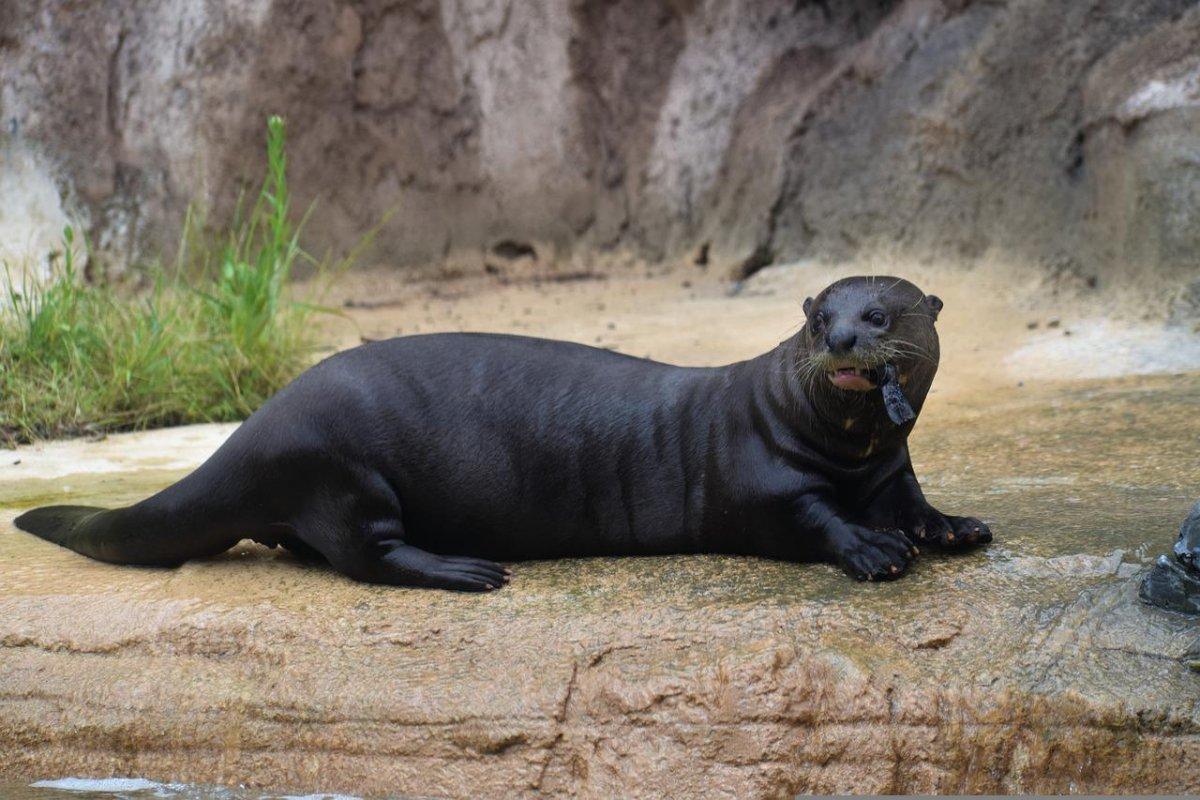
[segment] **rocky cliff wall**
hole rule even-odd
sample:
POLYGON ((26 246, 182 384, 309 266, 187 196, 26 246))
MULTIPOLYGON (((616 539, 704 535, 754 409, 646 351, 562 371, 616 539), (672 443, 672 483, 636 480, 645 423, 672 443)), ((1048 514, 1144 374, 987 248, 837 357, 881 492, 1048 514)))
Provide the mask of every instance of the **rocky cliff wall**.
POLYGON ((838 0, 607 0, 601 3, 560 0, 165 0, 159 3, 14 0, 0 7, 0 173, 39 164, 38 180, 56 185, 61 208, 44 198, 33 214, 27 197, 0 197, 0 220, 41 247, 37 219, 80 218, 113 264, 172 247, 189 200, 198 199, 218 221, 261 167, 264 118, 278 112, 290 120, 292 172, 301 204, 320 199, 308 233, 312 247, 346 246, 392 210, 371 258, 401 267, 456 259, 481 268, 487 251, 503 241, 533 244, 541 262, 605 252, 654 259, 694 258, 702 251, 718 268, 745 269, 780 260, 859 257, 880 251, 967 263, 989 258, 1014 259, 1081 286, 1160 274, 1177 283, 1195 273, 1200 217, 1200 10, 1194 0, 838 0))

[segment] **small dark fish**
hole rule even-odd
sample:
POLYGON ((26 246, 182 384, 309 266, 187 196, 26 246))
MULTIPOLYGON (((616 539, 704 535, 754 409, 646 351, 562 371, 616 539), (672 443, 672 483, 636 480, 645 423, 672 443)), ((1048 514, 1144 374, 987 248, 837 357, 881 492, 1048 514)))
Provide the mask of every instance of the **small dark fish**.
POLYGON ((886 364, 883 370, 883 377, 880 385, 885 409, 892 422, 898 426, 916 419, 916 414, 900 386, 896 367, 891 364, 886 364))

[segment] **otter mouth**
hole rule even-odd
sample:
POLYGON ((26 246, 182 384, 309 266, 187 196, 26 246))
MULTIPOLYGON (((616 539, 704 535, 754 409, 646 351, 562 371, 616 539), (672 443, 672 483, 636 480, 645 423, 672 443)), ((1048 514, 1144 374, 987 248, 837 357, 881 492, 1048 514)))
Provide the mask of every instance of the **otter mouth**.
POLYGON ((874 380, 870 370, 862 367, 852 366, 841 366, 827 372, 827 377, 834 386, 840 389, 851 391, 869 391, 875 388, 877 384, 874 380))
POLYGON ((866 367, 844 364, 835 366, 826 372, 828 379, 836 388, 847 391, 866 392, 877 388, 881 389, 884 408, 891 421, 898 426, 916 419, 916 413, 901 387, 903 380, 895 364, 886 363, 875 367, 866 367))

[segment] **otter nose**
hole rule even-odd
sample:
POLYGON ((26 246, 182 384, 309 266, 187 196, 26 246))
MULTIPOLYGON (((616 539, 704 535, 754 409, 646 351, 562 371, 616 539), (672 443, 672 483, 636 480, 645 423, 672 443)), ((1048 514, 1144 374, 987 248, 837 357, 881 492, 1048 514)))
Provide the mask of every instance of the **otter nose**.
POLYGON ((829 331, 826 337, 826 342, 830 352, 837 354, 843 354, 849 352, 854 346, 857 339, 857 335, 853 330, 841 329, 829 331))

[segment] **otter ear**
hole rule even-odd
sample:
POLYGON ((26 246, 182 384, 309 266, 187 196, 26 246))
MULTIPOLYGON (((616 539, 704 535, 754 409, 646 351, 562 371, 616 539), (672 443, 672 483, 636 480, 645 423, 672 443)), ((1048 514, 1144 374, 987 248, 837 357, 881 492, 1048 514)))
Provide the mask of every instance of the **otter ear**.
POLYGON ((812 308, 813 298, 808 296, 803 303, 803 311, 806 317, 810 314, 811 306, 812 308))
POLYGON ((932 313, 933 319, 936 320, 943 307, 943 301, 938 297, 934 295, 927 295, 925 301, 932 313))

